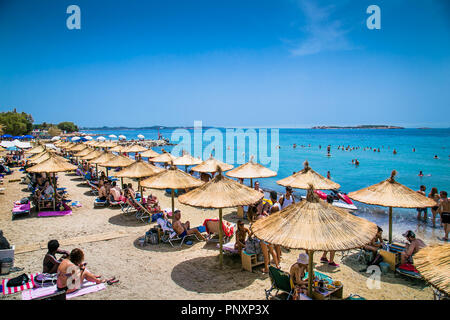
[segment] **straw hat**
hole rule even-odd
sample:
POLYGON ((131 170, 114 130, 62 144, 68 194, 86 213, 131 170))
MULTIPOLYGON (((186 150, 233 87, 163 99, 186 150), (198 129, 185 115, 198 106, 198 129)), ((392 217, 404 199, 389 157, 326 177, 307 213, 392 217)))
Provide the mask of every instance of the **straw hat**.
POLYGON ((167 152, 164 152, 164 153, 150 159, 151 162, 154 162, 167 163, 175 161, 178 158, 167 152))
POLYGON ((431 207, 436 206, 436 202, 434 200, 427 197, 395 181, 396 170, 392 170, 391 177, 379 183, 354 192, 349 193, 348 195, 351 199, 368 204, 390 207, 412 208, 427 207, 431 207))
POLYGON ((80 159, 83 160, 88 160, 88 161, 96 158, 100 156, 101 154, 102 156, 102 151, 97 150, 93 150, 92 152, 92 149, 90 153, 86 155, 81 157, 80 159))
POLYGON ((148 149, 137 144, 134 144, 124 148, 121 152, 133 153, 137 153, 147 151, 148 149))
POLYGON ((111 160, 116 157, 115 155, 109 152, 104 152, 99 156, 89 161, 90 163, 102 165, 102 163, 106 162, 110 160, 111 160))
POLYGON ((322 200, 321 201, 315 193, 311 185, 308 190, 306 200, 291 205, 282 210, 262 219, 256 221, 251 228, 256 237, 270 243, 290 248, 318 251, 339 251, 362 247, 371 241, 377 232, 377 225, 365 219, 352 215, 345 210, 334 206, 322 200))
POLYGON ((187 173, 178 169, 174 165, 167 170, 164 170, 156 175, 141 181, 141 186, 148 188, 160 189, 164 189, 168 188, 173 189, 181 189, 198 187, 204 184, 204 182, 200 180, 196 179, 187 173))
POLYGON ((284 186, 289 186, 293 188, 302 189, 308 189, 311 184, 315 190, 322 190, 339 189, 340 185, 324 177, 313 170, 309 166, 308 161, 304 161, 304 169, 286 178, 277 181, 277 184, 284 186))
POLYGON ((187 153, 186 152, 183 156, 179 157, 173 161, 173 164, 178 166, 179 165, 189 166, 193 165, 197 165, 203 162, 202 161, 202 160, 198 158, 196 158, 187 153))
POLYGON ((162 168, 157 167, 145 162, 141 161, 137 161, 119 171, 114 174, 116 177, 139 178, 152 176, 165 170, 162 168))
POLYGON ((141 157, 151 158, 159 156, 160 154, 155 151, 151 149, 148 149, 148 150, 141 153, 141 157))
POLYGON ((220 161, 216 159, 211 156, 210 158, 198 165, 192 168, 193 171, 208 173, 213 173, 217 171, 219 167, 221 171, 225 171, 229 170, 233 168, 233 165, 228 164, 220 161))
POLYGON ((227 172, 226 175, 235 178, 241 178, 245 179, 258 178, 272 177, 277 175, 277 173, 257 163, 253 163, 253 157, 250 161, 238 167, 227 172))
POLYGON ((242 206, 253 204, 262 199, 264 195, 260 192, 246 186, 224 176, 219 167, 214 170, 220 172, 211 180, 198 188, 178 197, 179 202, 185 204, 196 207, 209 208, 224 208, 242 206))
POLYGON ((450 294, 450 244, 446 244, 434 245, 428 246, 422 249, 414 255, 414 265, 426 281, 439 290, 448 294, 450 294))
POLYGON ((53 155, 49 155, 51 156, 47 159, 38 164, 27 169, 27 172, 40 173, 44 172, 49 173, 68 171, 76 170, 77 168, 78 167, 67 162, 60 159, 61 158, 53 155))
POLYGON ((135 161, 127 157, 120 155, 115 155, 114 157, 107 161, 98 164, 101 166, 114 168, 121 167, 125 167, 129 166, 135 162, 135 161))

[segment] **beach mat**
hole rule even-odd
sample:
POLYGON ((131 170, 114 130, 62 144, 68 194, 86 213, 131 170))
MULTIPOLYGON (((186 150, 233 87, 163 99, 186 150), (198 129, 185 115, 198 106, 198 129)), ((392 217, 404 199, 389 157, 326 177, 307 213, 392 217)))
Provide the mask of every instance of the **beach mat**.
POLYGON ((63 216, 70 215, 72 214, 72 210, 67 210, 63 211, 42 211, 38 213, 38 217, 42 217, 57 216, 63 216))
MULTIPOLYGON (((91 293, 100 291, 106 289, 105 283, 95 284, 94 282, 90 282, 85 280, 80 288, 74 292, 66 294, 66 299, 70 299, 91 293)), ((31 300, 45 297, 57 293, 57 289, 56 285, 47 287, 35 288, 30 290, 22 291, 22 300, 31 300)))
MULTIPOLYGON (((127 233, 123 231, 117 231, 115 232, 110 232, 91 235, 82 236, 78 237, 63 239, 59 240, 60 246, 68 246, 92 242, 110 240, 128 236, 134 233, 127 233)), ((47 241, 43 242, 23 245, 16 245, 15 250, 15 254, 19 254, 33 251, 42 250, 47 250, 47 241)))

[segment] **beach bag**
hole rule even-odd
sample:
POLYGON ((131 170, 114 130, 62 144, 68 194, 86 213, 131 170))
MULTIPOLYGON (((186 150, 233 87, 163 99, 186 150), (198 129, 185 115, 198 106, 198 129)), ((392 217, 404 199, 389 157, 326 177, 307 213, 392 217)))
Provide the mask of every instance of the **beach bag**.
POLYGON ((17 277, 10 279, 7 284, 7 287, 16 287, 24 285, 30 281, 30 280, 27 274, 23 274, 17 277))
POLYGON ((147 233, 146 235, 149 243, 155 245, 159 244, 159 232, 158 228, 151 228, 147 233))
POLYGON ((55 285, 57 280, 57 275, 56 273, 52 274, 46 273, 40 273, 42 274, 38 274, 34 279, 36 288, 37 287, 46 287, 55 285))
POLYGON ((245 252, 249 254, 257 254, 261 253, 261 248, 258 239, 252 237, 248 239, 245 244, 245 252))
POLYGON ((379 254, 377 254, 377 255, 373 261, 372 261, 371 265, 379 265, 382 261, 383 263, 383 257, 379 254))

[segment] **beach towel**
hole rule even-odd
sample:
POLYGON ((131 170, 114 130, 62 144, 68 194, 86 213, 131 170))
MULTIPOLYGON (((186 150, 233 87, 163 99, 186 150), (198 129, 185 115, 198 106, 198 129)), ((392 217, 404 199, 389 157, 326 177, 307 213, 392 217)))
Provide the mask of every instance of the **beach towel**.
MULTIPOLYGON (((104 283, 96 284, 92 282, 85 280, 79 289, 66 295, 66 299, 70 299, 87 294, 100 291, 107 288, 104 283)), ((34 299, 41 298, 57 293, 57 289, 56 285, 48 287, 36 288, 22 292, 22 300, 30 300, 34 299)))
POLYGON ((398 270, 399 269, 403 271, 406 271, 411 272, 418 273, 418 271, 414 266, 414 265, 407 263, 403 264, 402 264, 398 266, 398 270))
MULTIPOLYGON (((226 237, 230 237, 233 236, 234 232, 234 225, 226 221, 222 221, 222 229, 226 237)), ((208 229, 207 228, 207 222, 212 221, 219 221, 219 219, 205 219, 203 225, 205 228, 207 233, 210 233, 208 229)))
POLYGON ((12 210, 13 213, 19 213, 26 212, 30 211, 31 207, 30 203, 26 204, 15 204, 13 209, 12 210))
POLYGON ((27 274, 30 280, 29 280, 26 284, 14 287, 9 287, 7 286, 8 282, 12 279, 3 279, 2 282, 2 294, 5 295, 16 293, 25 290, 34 288, 35 284, 34 279, 37 275, 39 273, 35 273, 33 274, 27 274))
POLYGON ((71 215, 73 210, 66 210, 64 211, 42 211, 38 213, 38 217, 59 216, 71 215))
MULTIPOLYGON (((230 242, 223 244, 223 248, 222 246, 223 251, 229 252, 230 253, 237 254, 239 252, 238 250, 234 248, 235 244, 234 242, 230 242)), ((216 244, 218 245, 216 247, 220 249, 220 244, 216 244)))

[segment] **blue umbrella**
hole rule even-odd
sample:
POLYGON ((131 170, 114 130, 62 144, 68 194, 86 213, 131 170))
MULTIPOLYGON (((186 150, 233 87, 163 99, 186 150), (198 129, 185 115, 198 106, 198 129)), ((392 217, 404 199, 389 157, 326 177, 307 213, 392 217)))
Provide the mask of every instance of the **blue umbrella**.
POLYGON ((23 138, 28 139, 33 139, 35 138, 31 135, 24 135, 23 138))
POLYGON ((4 138, 12 138, 12 135, 8 134, 5 134, 1 137, 4 138))
POLYGON ((19 139, 19 140, 23 139, 22 136, 14 136, 13 139, 19 139))

